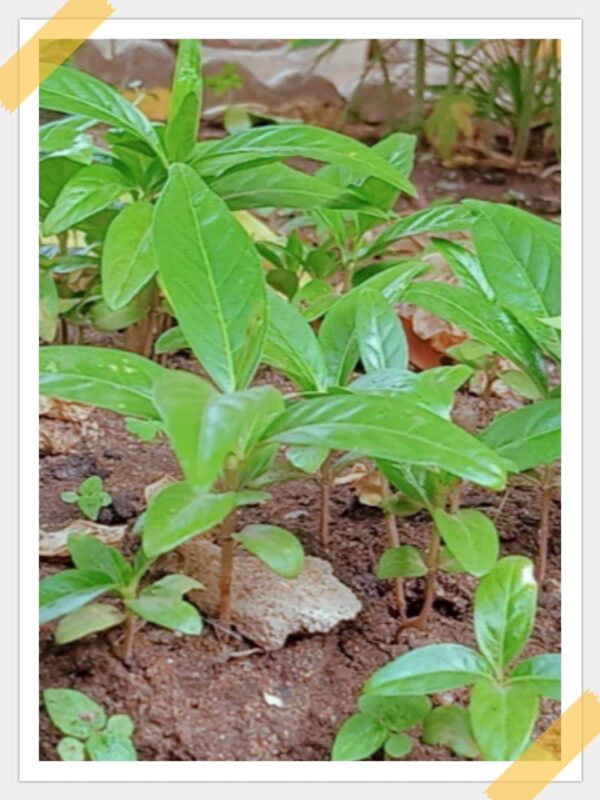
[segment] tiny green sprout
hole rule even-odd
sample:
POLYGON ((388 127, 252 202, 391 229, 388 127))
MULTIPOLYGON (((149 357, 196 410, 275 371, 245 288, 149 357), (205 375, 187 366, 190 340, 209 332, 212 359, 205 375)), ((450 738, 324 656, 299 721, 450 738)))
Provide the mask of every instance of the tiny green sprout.
POLYGON ((109 505, 112 501, 111 495, 103 489, 102 479, 98 476, 94 475, 86 479, 79 484, 76 491, 66 491, 61 493, 61 498, 63 502, 70 504, 76 504, 86 517, 94 521, 97 520, 101 509, 109 505))
POLYGON ((43 696, 45 709, 56 728, 65 735, 57 744, 57 753, 62 761, 137 761, 137 754, 131 738, 135 728, 129 715, 119 714, 107 718, 103 708, 84 694, 73 689, 49 688, 44 691, 43 696))

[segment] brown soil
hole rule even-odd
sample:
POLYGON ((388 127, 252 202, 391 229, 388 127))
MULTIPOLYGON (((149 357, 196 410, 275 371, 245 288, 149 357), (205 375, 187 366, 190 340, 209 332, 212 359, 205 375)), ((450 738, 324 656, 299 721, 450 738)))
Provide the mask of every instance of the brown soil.
MULTIPOLYGON (((78 643, 59 647, 52 643, 52 624, 43 627, 41 638, 41 687, 69 687, 83 691, 113 713, 129 713, 136 723, 135 743, 141 760, 327 760, 334 735, 344 719, 354 711, 362 683, 372 671, 408 649, 435 642, 474 644, 470 608, 475 579, 449 574, 439 577, 438 593, 428 631, 408 630, 401 632, 389 582, 376 580, 372 571, 386 543, 380 511, 359 504, 350 488, 340 486, 333 492, 330 560, 336 575, 358 595, 364 608, 355 621, 342 624, 328 634, 295 638, 278 652, 255 653, 253 644, 239 639, 226 644, 218 639, 211 620, 200 637, 182 637, 149 625, 138 633, 133 662, 128 667, 116 656, 106 634, 93 635, 78 643), (265 693, 281 698, 281 707, 267 704, 265 693)), ((91 418, 99 425, 100 437, 91 443, 82 438, 76 451, 67 456, 44 456, 41 462, 41 524, 48 529, 57 529, 77 517, 76 510, 60 501, 60 492, 73 488, 86 475, 101 474, 114 503, 102 512, 101 522, 132 522, 143 507, 143 488, 167 473, 177 474, 177 468, 166 441, 145 445, 124 431, 121 417, 97 409, 91 418)), ((268 521, 288 528, 300 537, 308 553, 324 556, 319 549, 317 531, 318 490, 311 480, 278 486, 270 503, 242 511, 241 523, 268 521)), ((548 576, 532 638, 525 655, 560 650, 560 503, 554 499, 548 576)), ((535 491, 513 488, 498 523, 504 553, 534 555, 538 508, 535 491)), ((472 429, 485 425, 491 409, 479 399, 463 392, 456 406, 462 424, 472 429)), ((426 545, 429 525, 425 513, 399 520, 402 541, 422 547, 426 545)), ((468 486, 462 503, 493 515, 501 496, 468 486)), ((40 758, 53 760, 59 736, 42 711, 40 758)), ((416 735, 409 760, 445 760, 454 758, 447 749, 422 746, 416 735)), ((421 580, 408 581, 409 612, 418 613, 422 589, 421 580)), ((543 729, 558 715, 558 704, 545 700, 538 728, 543 729)), ((461 699, 465 692, 458 691, 433 700, 447 703, 452 695, 461 699)), ((44 563, 42 572, 47 574, 59 565, 44 563)))

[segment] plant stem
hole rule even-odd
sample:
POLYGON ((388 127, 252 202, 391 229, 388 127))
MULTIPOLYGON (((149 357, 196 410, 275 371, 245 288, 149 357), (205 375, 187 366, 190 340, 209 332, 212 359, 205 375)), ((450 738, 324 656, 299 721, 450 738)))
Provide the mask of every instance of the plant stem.
POLYGON ((425 85, 425 39, 415 39, 415 78, 414 93, 411 114, 411 127, 416 130, 421 128, 423 120, 423 112, 425 85))
MULTIPOLYGON (((395 514, 384 510, 384 517, 387 535, 388 544, 390 548, 397 548, 400 544, 400 539, 395 514)), ((399 614, 402 620, 406 617, 406 600, 404 588, 404 581, 402 577, 396 577, 394 580, 394 593, 399 614)), ((388 481, 382 475, 382 496, 385 501, 391 497, 391 493, 388 481)))
POLYGON ((456 40, 450 39, 448 42, 448 87, 451 91, 455 87, 457 71, 456 62, 456 40))
POLYGON ((135 615, 130 612, 127 612, 123 625, 124 629, 124 636, 122 650, 122 659, 126 664, 131 660, 136 629, 136 622, 135 615))
POLYGON ((219 586, 219 621, 221 626, 226 629, 229 629, 231 625, 231 591, 234 557, 235 543, 231 536, 234 528, 235 518, 236 513, 234 509, 227 517, 222 524, 219 536, 219 540, 221 547, 221 552, 219 586))
POLYGON ((457 514, 460 508, 461 500, 462 482, 459 481, 451 490, 449 497, 449 512, 452 514, 457 514))
POLYGON ((403 627, 412 627, 422 629, 425 627, 435 599, 435 590, 437 574, 437 570, 440 542, 440 538, 435 527, 431 528, 429 545, 425 555, 425 563, 428 569, 426 577, 425 590, 423 602, 420 612, 417 616, 408 620, 403 627))
POLYGON ((320 522, 319 534, 320 536, 320 542, 324 550, 327 551, 329 546, 330 500, 330 489, 332 480, 331 457, 330 453, 323 463, 320 470, 319 478, 321 493, 320 522))
POLYGON ((517 129, 513 154, 517 163, 521 162, 526 154, 529 140, 529 136, 534 104, 536 56, 539 44, 538 39, 531 39, 528 44, 526 62, 523 66, 522 87, 522 100, 517 121, 517 129))
POLYGON ((536 563, 535 574, 536 579, 541 589, 545 579, 547 566, 548 540, 550 529, 550 514, 552 497, 554 485, 554 478, 555 464, 549 464, 544 467, 541 484, 541 510, 540 523, 538 531, 538 554, 536 563))

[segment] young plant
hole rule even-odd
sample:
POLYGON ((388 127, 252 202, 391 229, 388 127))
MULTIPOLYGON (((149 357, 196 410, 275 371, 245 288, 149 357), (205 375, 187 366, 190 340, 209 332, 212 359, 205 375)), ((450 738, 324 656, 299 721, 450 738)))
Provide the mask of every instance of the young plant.
POLYGON ((72 689, 50 688, 44 691, 43 696, 46 712, 55 726, 64 736, 57 745, 57 753, 62 761, 137 761, 137 754, 131 739, 135 727, 129 715, 120 714, 107 717, 104 709, 81 692, 72 689))
POLYGON ((92 633, 122 625, 124 630, 122 649, 123 660, 128 661, 131 657, 136 629, 147 622, 191 635, 198 635, 202 629, 202 619, 196 608, 182 598, 191 589, 203 589, 200 583, 184 575, 169 575, 141 589, 139 584, 155 559, 147 557, 141 548, 129 563, 115 548, 106 545, 89 535, 70 534, 67 545, 74 567, 41 579, 39 588, 40 625, 58 619, 54 637, 57 644, 66 644, 92 633), (117 605, 95 602, 100 597, 107 594, 115 596, 121 601, 117 605))
POLYGON ((538 714, 539 698, 544 696, 560 701, 560 654, 543 654, 514 663, 528 641, 533 627, 537 597, 537 587, 533 575, 533 565, 526 557, 510 556, 501 559, 479 582, 474 599, 474 629, 478 651, 458 644, 435 644, 409 651, 374 673, 363 687, 362 696, 391 702, 407 696, 446 692, 465 686, 470 688, 467 712, 458 706, 438 707, 429 712, 423 723, 424 737, 429 744, 445 744, 464 757, 475 757, 474 746, 483 760, 513 761, 529 746, 538 714))
POLYGON ((102 479, 98 476, 90 476, 79 484, 76 491, 66 491, 61 493, 61 500, 68 504, 76 504, 86 517, 94 521, 97 520, 101 509, 108 506, 112 501, 111 495, 103 489, 102 479))
POLYGON ((349 761, 367 759, 383 747, 386 756, 391 759, 401 759, 410 753, 413 743, 406 730, 422 722, 431 708, 431 703, 426 696, 420 695, 392 698, 362 695, 358 702, 359 712, 348 718, 338 732, 334 741, 331 757, 332 761, 349 761))

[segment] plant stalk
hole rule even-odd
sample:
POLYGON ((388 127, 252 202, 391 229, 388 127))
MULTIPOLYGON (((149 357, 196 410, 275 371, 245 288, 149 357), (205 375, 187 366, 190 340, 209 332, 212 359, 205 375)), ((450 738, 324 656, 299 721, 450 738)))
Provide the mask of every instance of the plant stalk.
POLYGON ((425 93, 425 70, 426 66, 425 57, 425 39, 415 39, 415 78, 414 93, 411 114, 411 127, 416 130, 421 128, 423 121, 424 93, 425 93))
POLYGON ((535 85, 536 56, 540 40, 533 39, 529 41, 527 49, 526 62, 523 68, 522 87, 522 100, 517 121, 517 129, 513 154, 515 159, 518 164, 524 159, 528 147, 531 121, 533 116, 535 85))
MULTIPOLYGON (((384 510, 384 517, 386 529, 388 545, 392 549, 400 546, 400 539, 395 514, 384 510)), ((404 587, 404 581, 402 577, 396 577, 393 581, 395 600, 401 620, 406 618, 406 599, 404 587)), ((382 496, 384 500, 388 500, 391 496, 389 483, 382 475, 382 496)))
POLYGON ((319 478, 321 494, 320 523, 319 533, 321 546, 327 552, 329 545, 330 511, 330 490, 333 477, 331 463, 332 457, 330 453, 320 468, 319 478))
POLYGON ((539 586, 541 588, 546 577, 548 550, 548 541, 550 530, 550 514, 554 483, 555 464, 549 464, 544 467, 541 485, 541 510, 540 523, 538 531, 538 551, 535 569, 535 576, 539 586))
POLYGON ((122 649, 122 660, 126 663, 130 662, 133 652, 133 647, 136 630, 136 620, 135 615, 130 612, 126 612, 126 617, 123 623, 124 635, 122 649))
POLYGON ((425 581, 425 590, 423 602, 420 612, 417 616, 408 620, 403 627, 410 627, 423 629, 427 622, 434 602, 440 542, 440 538, 435 528, 432 526, 429 544, 424 560, 428 570, 425 581))
POLYGON ((235 547, 235 543, 231 535, 233 532, 236 513, 234 509, 227 517, 222 524, 219 536, 219 541, 221 548, 219 587, 219 623, 225 629, 231 628, 231 590, 235 547))

